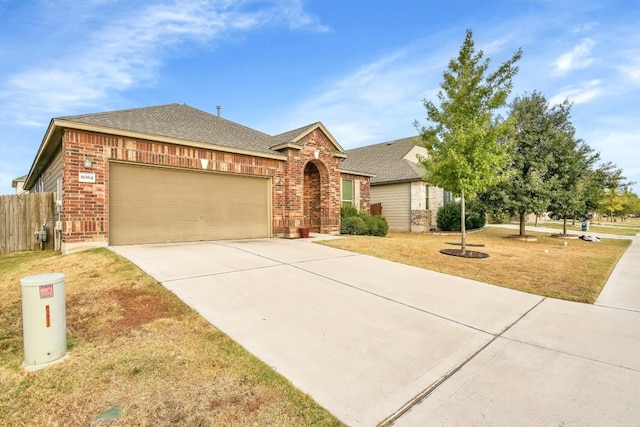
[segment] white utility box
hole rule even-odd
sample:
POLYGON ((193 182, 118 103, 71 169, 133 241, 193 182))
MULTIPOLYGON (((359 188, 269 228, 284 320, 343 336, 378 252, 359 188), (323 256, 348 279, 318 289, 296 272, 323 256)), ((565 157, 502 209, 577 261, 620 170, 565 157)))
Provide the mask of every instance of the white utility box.
POLYGON ((28 370, 36 370, 47 366, 52 363, 59 361, 66 355, 67 348, 66 327, 65 275, 60 273, 47 273, 25 277, 21 280, 22 302, 23 335, 24 341, 24 359, 23 366, 28 370))

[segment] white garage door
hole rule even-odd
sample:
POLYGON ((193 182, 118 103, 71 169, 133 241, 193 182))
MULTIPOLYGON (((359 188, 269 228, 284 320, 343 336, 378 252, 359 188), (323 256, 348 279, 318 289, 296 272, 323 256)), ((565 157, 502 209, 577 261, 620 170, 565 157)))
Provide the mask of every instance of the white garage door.
POLYGON ((271 237, 271 199, 270 192, 271 182, 268 178, 240 175, 115 163, 111 163, 109 177, 109 244, 116 245, 249 238, 271 237))

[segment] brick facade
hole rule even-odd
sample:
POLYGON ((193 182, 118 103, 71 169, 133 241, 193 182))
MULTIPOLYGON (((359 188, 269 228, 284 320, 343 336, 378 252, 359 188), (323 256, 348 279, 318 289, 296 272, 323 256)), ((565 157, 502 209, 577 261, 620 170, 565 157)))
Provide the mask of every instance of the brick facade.
POLYGON ((289 160, 282 160, 182 146, 165 143, 76 130, 65 129, 62 136, 63 168, 63 209, 62 213, 63 239, 64 244, 93 243, 107 244, 109 240, 109 166, 111 161, 121 161, 139 164, 154 165, 202 170, 201 158, 208 160, 206 170, 271 177, 272 187, 272 229, 275 237, 298 237, 298 227, 310 226, 313 231, 330 234, 340 233, 340 158, 334 155, 335 148, 321 129, 315 129, 295 144, 303 148, 286 148, 281 151, 289 160), (79 173, 93 174, 96 182, 80 182, 79 173), (90 167, 85 167, 85 161, 90 162, 90 167))
POLYGON ((367 176, 356 175, 347 173, 342 173, 341 178, 354 180, 354 186, 355 198, 354 202, 356 208, 361 212, 370 213, 370 178, 367 176))
POLYGON ((287 214, 283 225, 275 234, 284 237, 294 237, 298 235, 298 227, 307 226, 312 230, 325 234, 338 234, 340 229, 340 158, 334 155, 334 146, 321 129, 316 129, 297 142, 303 149, 288 148, 282 153, 287 155, 288 159, 285 165, 285 205, 287 214))

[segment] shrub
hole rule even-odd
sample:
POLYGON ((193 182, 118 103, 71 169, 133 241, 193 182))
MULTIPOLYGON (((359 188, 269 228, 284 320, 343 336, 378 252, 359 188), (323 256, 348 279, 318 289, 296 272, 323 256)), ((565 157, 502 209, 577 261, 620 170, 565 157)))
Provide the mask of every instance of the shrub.
POLYGON ((358 216, 359 214, 358 210, 354 207, 354 206, 351 205, 347 206, 341 206, 341 218, 345 218, 358 216))
MULTIPOLYGON (((454 202, 450 202, 441 207, 438 211, 437 216, 437 224, 439 229, 443 231, 461 231, 461 213, 460 204, 454 202)), ((466 202, 465 210, 466 216, 465 225, 467 230, 482 228, 486 223, 486 214, 480 205, 480 204, 474 201, 466 202)))
POLYGON ((438 209, 436 222, 439 230, 446 231, 460 231, 461 227, 460 205, 454 202, 450 202, 445 204, 438 209))
POLYGON ((466 215, 466 227, 469 229, 476 229, 484 227, 486 224, 486 214, 483 208, 477 201, 473 200, 468 202, 465 207, 466 215))
POLYGON ((341 225, 341 234, 360 235, 364 235, 368 234, 368 228, 363 219, 358 216, 352 216, 348 217, 342 218, 341 225))
POLYGON ((388 223, 384 217, 378 216, 365 215, 361 217, 368 228, 368 234, 374 236, 385 237, 388 231, 388 223))
POLYGON ((385 218, 380 216, 374 216, 363 213, 359 213, 355 207, 351 206, 343 206, 341 209, 341 234, 360 235, 368 235, 384 237, 388 231, 388 224, 385 218))
POLYGON ((488 219, 491 224, 504 224, 509 223, 510 217, 508 213, 498 212, 488 213, 488 219))

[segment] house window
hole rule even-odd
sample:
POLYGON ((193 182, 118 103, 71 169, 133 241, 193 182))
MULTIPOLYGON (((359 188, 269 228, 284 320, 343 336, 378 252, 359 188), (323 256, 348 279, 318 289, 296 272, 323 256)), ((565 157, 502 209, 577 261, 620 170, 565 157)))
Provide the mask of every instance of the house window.
POLYGON ((354 187, 352 179, 342 179, 342 206, 344 207, 353 206, 354 194, 353 187, 354 187))
POLYGON ((429 195, 430 187, 427 185, 425 185, 425 210, 429 210, 429 195))
POLYGON ((453 199, 451 191, 444 190, 444 202, 445 204, 453 201, 453 199))

